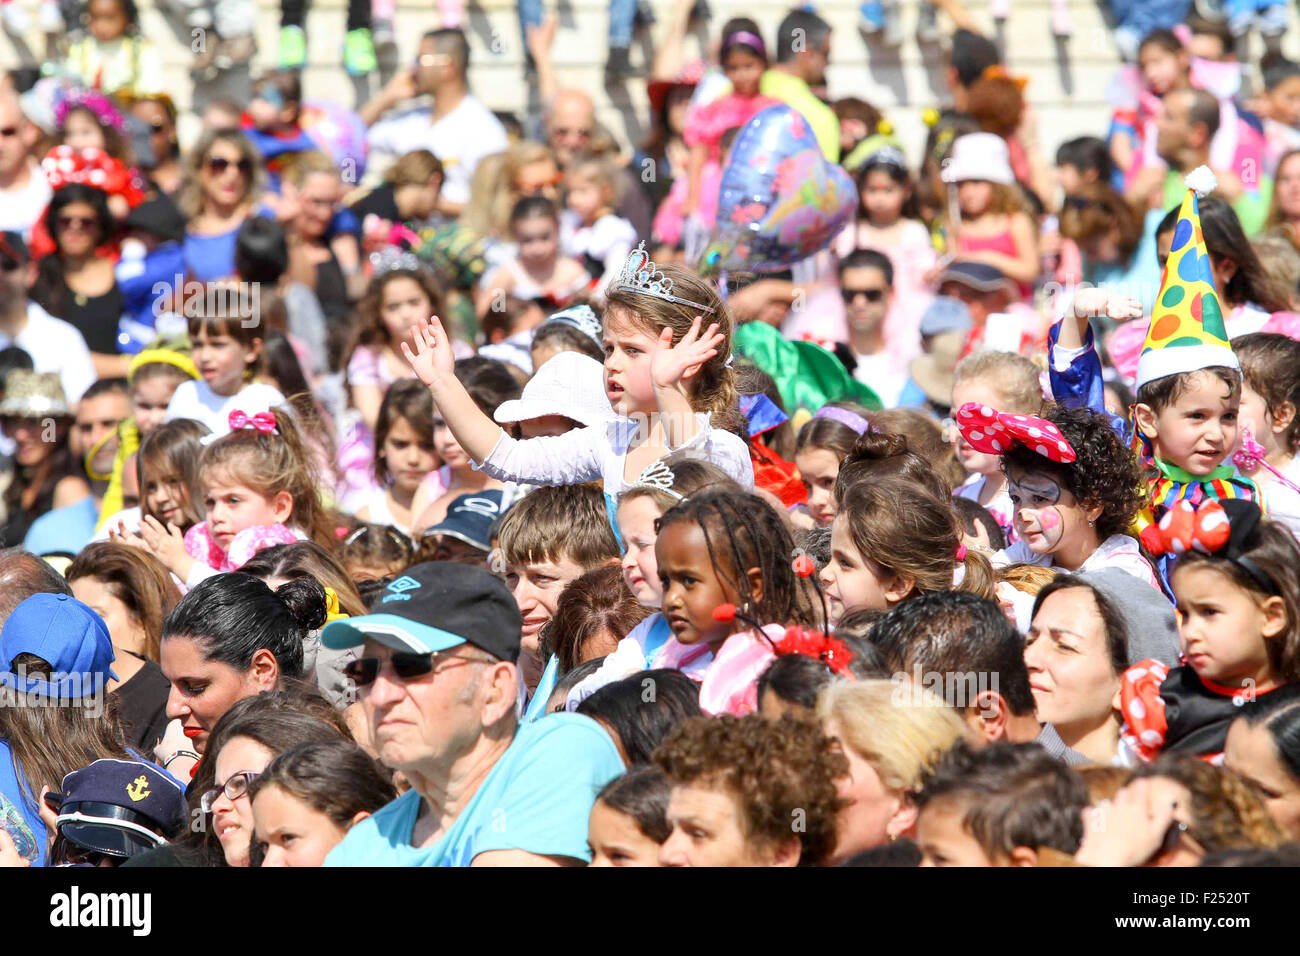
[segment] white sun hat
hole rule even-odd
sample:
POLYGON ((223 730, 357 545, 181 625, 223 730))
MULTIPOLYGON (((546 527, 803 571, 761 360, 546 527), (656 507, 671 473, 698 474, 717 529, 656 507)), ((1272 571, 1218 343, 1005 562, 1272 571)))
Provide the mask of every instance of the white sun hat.
POLYGON ((503 402, 493 415, 497 422, 503 424, 525 421, 551 415, 564 416, 589 427, 617 418, 606 394, 602 363, 577 351, 563 351, 546 361, 524 386, 520 398, 503 402))
POLYGON ((943 163, 942 178, 945 183, 957 183, 974 180, 987 181, 1007 185, 1014 184, 1015 178, 1011 168, 1007 144, 1003 138, 993 133, 979 132, 963 135, 954 140, 951 157, 943 163))

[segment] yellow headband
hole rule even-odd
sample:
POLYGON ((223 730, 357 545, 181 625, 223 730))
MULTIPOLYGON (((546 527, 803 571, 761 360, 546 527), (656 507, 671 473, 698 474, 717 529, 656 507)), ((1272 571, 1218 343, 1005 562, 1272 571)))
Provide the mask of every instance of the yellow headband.
POLYGON ((188 355, 169 349, 145 349, 139 353, 131 360, 128 371, 128 380, 132 380, 139 368, 146 364, 157 363, 163 363, 171 365, 179 369, 192 379, 196 379, 200 376, 192 359, 188 355))

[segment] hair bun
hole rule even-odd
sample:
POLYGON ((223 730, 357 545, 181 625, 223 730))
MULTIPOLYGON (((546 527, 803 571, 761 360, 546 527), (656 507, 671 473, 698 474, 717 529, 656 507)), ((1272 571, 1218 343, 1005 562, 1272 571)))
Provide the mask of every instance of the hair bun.
POLYGON ((291 579, 276 590, 276 595, 282 599, 294 617, 305 630, 318 630, 325 624, 327 616, 327 599, 324 587, 312 577, 291 579))
POLYGON ((865 432, 855 443, 850 453, 843 464, 861 461, 877 461, 907 454, 910 450, 906 437, 896 432, 865 432))

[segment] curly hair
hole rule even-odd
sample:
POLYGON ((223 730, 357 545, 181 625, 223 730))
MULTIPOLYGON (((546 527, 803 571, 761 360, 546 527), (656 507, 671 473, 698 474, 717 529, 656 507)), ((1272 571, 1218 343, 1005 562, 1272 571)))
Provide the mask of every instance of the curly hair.
POLYGON ((777 846, 795 835, 800 842, 800 866, 818 866, 830 856, 836 843, 836 817, 844 802, 837 796, 835 780, 848 774, 847 760, 820 728, 786 715, 774 723, 755 715, 739 718, 726 715, 715 718, 694 718, 683 723, 655 752, 655 761, 674 786, 698 783, 723 789, 737 801, 746 836, 755 844, 777 846), (791 826, 802 810, 803 829, 791 826))
POLYGON ((1190 754, 1167 752, 1152 763, 1135 768, 1132 779, 1160 776, 1181 784, 1190 792, 1192 799, 1188 836, 1209 853, 1232 848, 1260 847, 1273 848, 1283 844, 1284 838, 1270 815, 1258 788, 1237 774, 1222 767, 1215 767, 1190 754))
POLYGON ((1104 510, 1094 523, 1098 537, 1102 541, 1128 530, 1145 501, 1143 472, 1139 461, 1114 430, 1106 416, 1085 408, 1070 408, 1054 404, 1048 406, 1042 417, 1056 425, 1075 451, 1077 458, 1072 464, 1062 464, 1051 461, 1024 444, 1016 443, 1002 458, 1002 471, 1009 476, 1013 469, 1021 474, 1030 473, 1046 474, 1071 493, 1083 507, 1102 505, 1104 510))

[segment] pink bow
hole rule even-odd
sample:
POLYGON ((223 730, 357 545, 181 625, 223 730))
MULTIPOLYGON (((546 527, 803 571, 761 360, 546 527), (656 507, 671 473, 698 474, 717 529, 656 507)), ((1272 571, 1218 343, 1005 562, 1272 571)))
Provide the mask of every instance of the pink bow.
POLYGON ((275 433, 277 422, 274 414, 268 411, 255 414, 251 417, 241 410, 234 410, 229 415, 228 421, 231 430, 239 430, 250 427, 264 433, 275 433))
POLYGON ((1044 457, 1059 463, 1070 463, 1076 460, 1076 453, 1057 427, 1049 421, 1032 416, 999 413, 987 405, 972 402, 962 405, 957 414, 957 425, 964 439, 976 450, 988 454, 1003 454, 1016 442, 1023 444, 1044 457))

